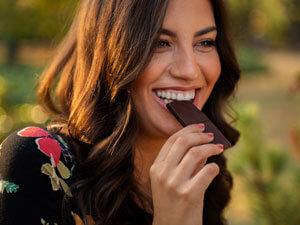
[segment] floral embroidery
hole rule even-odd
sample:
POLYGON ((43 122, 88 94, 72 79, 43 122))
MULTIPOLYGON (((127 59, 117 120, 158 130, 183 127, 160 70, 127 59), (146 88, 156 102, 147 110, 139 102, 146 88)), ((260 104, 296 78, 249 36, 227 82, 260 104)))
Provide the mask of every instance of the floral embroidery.
POLYGON ((39 150, 47 156, 50 157, 51 164, 47 163, 42 165, 41 170, 42 173, 49 176, 53 190, 56 191, 62 188, 65 193, 69 196, 72 197, 69 187, 63 179, 68 179, 71 174, 70 170, 60 161, 60 157, 63 149, 66 148, 66 144, 64 143, 65 146, 63 146, 51 135, 46 131, 41 128, 37 127, 27 127, 18 132, 18 135, 24 137, 33 137, 37 138, 35 141, 39 150), (56 172, 56 168, 59 174, 62 178, 59 177, 56 172))
MULTIPOLYGON (((42 217, 41 220, 41 224, 44 225, 51 225, 43 219, 42 217)), ((59 225, 56 223, 54 223, 54 225, 59 225)))
POLYGON ((68 150, 68 146, 64 140, 62 139, 60 135, 57 135, 57 137, 59 141, 59 143, 63 152, 63 155, 66 162, 72 162, 72 156, 68 150))
POLYGON ((37 127, 27 127, 18 132, 18 135, 24 137, 34 137, 39 138, 35 140, 39 150, 46 155, 51 158, 51 154, 52 155, 55 162, 55 165, 57 165, 59 161, 61 153, 61 149, 59 144, 49 133, 42 129, 37 127))
POLYGON ((5 189, 7 193, 16 193, 19 188, 19 185, 13 183, 8 181, 2 180, 1 175, 0 176, 0 193, 4 193, 5 189))
POLYGON ((55 168, 57 168, 59 173, 64 179, 68 179, 70 176, 70 172, 69 170, 60 160, 56 167, 53 159, 52 157, 51 160, 51 165, 48 163, 42 165, 41 172, 44 174, 48 175, 51 181, 52 187, 53 190, 56 191, 60 189, 61 187, 68 196, 72 197, 69 187, 65 182, 64 180, 57 176, 57 174, 55 168))

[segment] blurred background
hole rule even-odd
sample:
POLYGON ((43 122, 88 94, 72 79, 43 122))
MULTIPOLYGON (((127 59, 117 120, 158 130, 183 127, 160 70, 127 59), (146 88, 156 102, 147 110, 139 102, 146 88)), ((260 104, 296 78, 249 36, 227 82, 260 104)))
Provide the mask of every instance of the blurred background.
MULTIPOLYGON (((226 212, 230 225, 300 225, 300 46, 300 0, 228 0, 234 41, 237 54, 243 72, 241 81, 232 104, 237 120, 234 124, 241 133, 240 143, 225 153, 228 159, 228 166, 234 177, 234 187, 232 193, 232 200, 226 212)), ((0 5, 0 142, 10 133, 15 130, 28 125, 44 126, 49 121, 47 117, 36 103, 35 96, 36 80, 49 60, 53 55, 54 49, 66 32, 72 20, 75 8, 78 0, 1 0, 0 5)))

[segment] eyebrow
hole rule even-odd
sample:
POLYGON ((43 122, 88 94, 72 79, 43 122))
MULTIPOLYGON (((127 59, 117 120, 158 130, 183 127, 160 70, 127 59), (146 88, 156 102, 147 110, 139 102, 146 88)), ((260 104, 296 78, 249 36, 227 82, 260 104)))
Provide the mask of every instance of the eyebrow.
MULTIPOLYGON (((217 28, 214 26, 210 26, 212 27, 208 27, 198 31, 195 33, 194 37, 196 37, 209 33, 213 31, 217 31, 217 28)), ((160 34, 164 34, 172 37, 176 37, 176 35, 173 31, 166 29, 162 29, 160 33, 160 34)))

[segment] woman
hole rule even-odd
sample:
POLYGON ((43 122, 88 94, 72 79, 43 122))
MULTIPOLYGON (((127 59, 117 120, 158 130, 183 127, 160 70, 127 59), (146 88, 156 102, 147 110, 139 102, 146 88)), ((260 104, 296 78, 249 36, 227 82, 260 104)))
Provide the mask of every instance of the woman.
POLYGON ((222 212, 229 201, 232 178, 227 170, 222 145, 211 144, 214 135, 206 132, 203 124, 195 124, 182 128, 166 108, 166 102, 186 98, 208 115, 230 141, 235 144, 240 134, 224 120, 229 97, 233 94, 240 72, 229 38, 225 7, 222 0, 126 0, 86 0, 81 2, 69 32, 61 44, 53 61, 41 76, 37 94, 41 105, 51 114, 53 121, 46 129, 31 127, 23 129, 11 135, 3 142, 0 159, 2 183, 6 182, 1 195, 1 224, 61 224, 63 219, 67 224, 107 224, 201 225, 222 225, 227 224, 222 212), (50 97, 55 87, 54 100, 50 97), (9 183, 13 189, 7 189, 9 183), (72 214, 74 220, 68 217, 72 214))

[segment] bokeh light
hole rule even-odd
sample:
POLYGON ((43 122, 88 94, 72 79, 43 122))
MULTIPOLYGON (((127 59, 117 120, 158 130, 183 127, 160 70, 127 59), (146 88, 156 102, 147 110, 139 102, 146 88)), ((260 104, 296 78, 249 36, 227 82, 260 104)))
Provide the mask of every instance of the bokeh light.
POLYGON ((48 117, 42 110, 42 108, 38 105, 36 105, 31 108, 31 118, 33 122, 39 124, 43 124, 47 121, 48 117))

